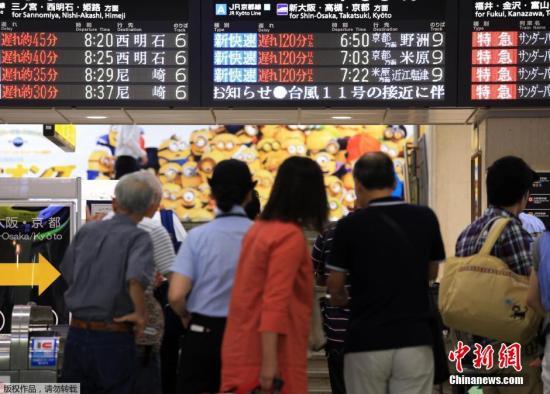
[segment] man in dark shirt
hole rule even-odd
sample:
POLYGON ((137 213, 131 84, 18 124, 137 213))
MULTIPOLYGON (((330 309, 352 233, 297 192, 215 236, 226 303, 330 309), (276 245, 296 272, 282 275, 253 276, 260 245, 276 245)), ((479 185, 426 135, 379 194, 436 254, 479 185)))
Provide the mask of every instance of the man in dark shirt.
POLYGON ((62 381, 80 383, 82 393, 131 393, 136 365, 136 349, 134 341, 134 332, 140 336, 144 329, 145 315, 144 291, 151 282, 153 274, 153 246, 149 234, 137 226, 151 205, 156 203, 159 197, 144 173, 133 173, 123 177, 116 186, 113 207, 115 215, 112 219, 86 224, 76 235, 68 249, 61 265, 61 272, 68 285, 64 298, 73 317, 65 348, 62 381))
POLYGON ((345 287, 347 272, 351 283, 351 318, 346 339, 344 369, 346 389, 349 394, 404 393, 419 394, 432 392, 434 371, 428 290, 429 281, 437 277, 438 263, 446 258, 437 218, 429 208, 411 205, 391 196, 395 186, 395 176, 392 160, 384 153, 371 153, 359 159, 354 168, 354 174, 359 210, 340 221, 336 230, 328 268, 331 272, 327 283, 332 303, 336 305, 346 305, 348 297, 345 287))

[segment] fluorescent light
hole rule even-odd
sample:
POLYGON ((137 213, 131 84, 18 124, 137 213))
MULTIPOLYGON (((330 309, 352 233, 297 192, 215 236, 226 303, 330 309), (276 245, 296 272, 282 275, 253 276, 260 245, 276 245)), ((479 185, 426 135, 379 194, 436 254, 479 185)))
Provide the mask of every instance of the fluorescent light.
POLYGON ((350 116, 333 116, 330 118, 337 120, 349 120, 353 118, 350 116))
POLYGON ((99 116, 86 116, 87 119, 96 120, 100 120, 107 119, 107 116, 101 116, 97 115, 99 116))

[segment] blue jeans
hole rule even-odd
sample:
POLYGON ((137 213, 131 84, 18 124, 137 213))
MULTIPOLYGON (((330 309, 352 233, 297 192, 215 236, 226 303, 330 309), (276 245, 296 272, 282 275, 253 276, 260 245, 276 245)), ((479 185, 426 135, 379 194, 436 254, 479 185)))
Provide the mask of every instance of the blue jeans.
POLYGON ((81 394, 132 394, 134 379, 137 368, 136 350, 133 333, 107 332, 79 329, 71 327, 68 334, 64 352, 64 358, 61 381, 65 383, 81 383, 81 394))

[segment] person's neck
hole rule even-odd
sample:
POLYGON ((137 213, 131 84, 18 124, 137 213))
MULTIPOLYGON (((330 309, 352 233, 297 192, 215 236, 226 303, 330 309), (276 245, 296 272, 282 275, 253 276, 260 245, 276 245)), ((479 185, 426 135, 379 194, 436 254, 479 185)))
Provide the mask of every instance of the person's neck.
POLYGON ((511 213, 516 216, 520 216, 519 215, 523 210, 521 206, 521 204, 516 204, 514 205, 505 207, 501 207, 501 209, 505 210, 510 213, 511 213))
POLYGON ((139 223, 140 223, 144 216, 145 215, 134 213, 116 212, 116 214, 123 216, 127 218, 133 223, 137 225, 139 223))
POLYGON ((371 202, 379 199, 391 197, 393 193, 393 189, 387 189, 377 189, 369 190, 369 191, 365 193, 365 199, 364 197, 363 202, 361 205, 362 209, 368 207, 371 202))

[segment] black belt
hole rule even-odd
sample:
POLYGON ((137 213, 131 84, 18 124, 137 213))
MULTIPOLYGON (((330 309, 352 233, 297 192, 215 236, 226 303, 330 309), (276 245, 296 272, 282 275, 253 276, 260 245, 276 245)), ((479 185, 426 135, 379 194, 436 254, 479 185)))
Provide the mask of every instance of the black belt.
POLYGON ((209 333, 215 331, 223 331, 227 320, 225 317, 212 317, 194 313, 193 312, 190 322, 188 330, 192 332, 199 333, 209 333))

